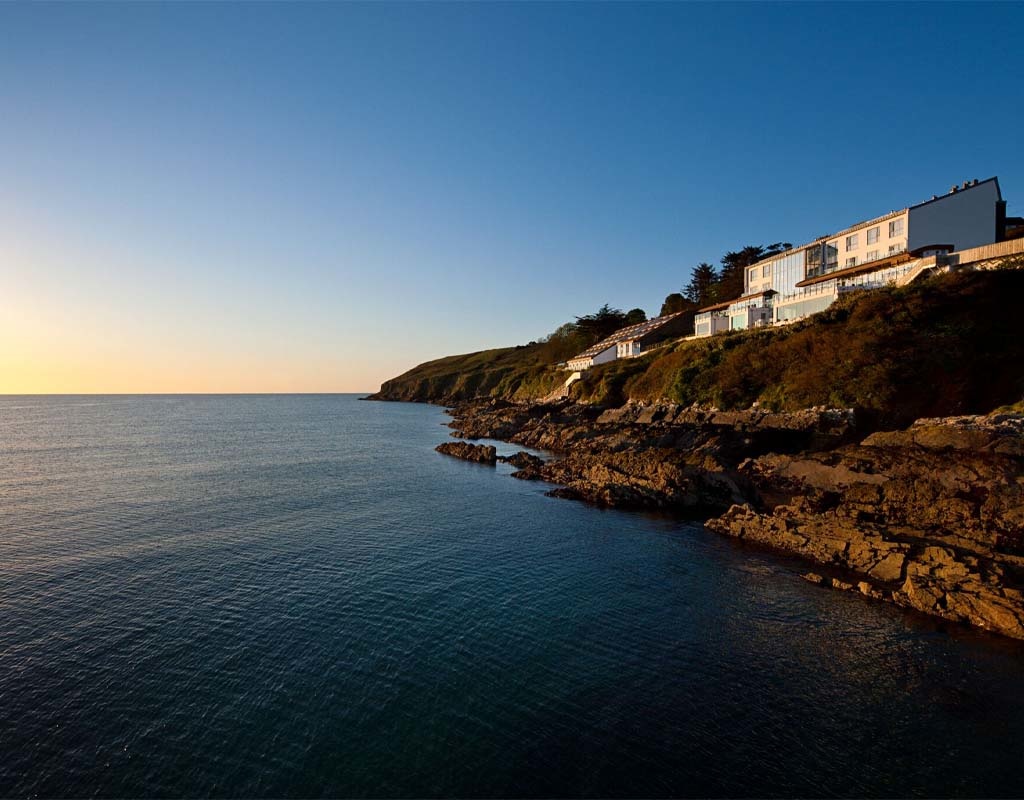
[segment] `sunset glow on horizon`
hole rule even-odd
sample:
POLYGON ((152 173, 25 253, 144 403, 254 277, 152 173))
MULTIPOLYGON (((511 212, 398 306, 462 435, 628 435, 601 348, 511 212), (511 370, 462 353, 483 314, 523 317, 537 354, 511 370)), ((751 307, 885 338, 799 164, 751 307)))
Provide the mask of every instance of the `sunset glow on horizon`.
POLYGON ((875 208, 898 208, 947 189, 949 181, 999 174, 1015 214, 1024 184, 1024 164, 1006 156, 1024 111, 1011 103, 1021 6, 992 7, 679 5, 76 4, 0 5, 0 13, 0 379, 0 393, 367 392, 426 359, 531 341, 605 303, 657 313, 664 296, 684 286, 694 265, 751 242, 804 241, 875 208), (872 64, 837 39, 823 68, 809 70, 799 47, 765 46, 783 36, 798 44, 879 16, 872 64), (930 124, 947 95, 1000 108, 1001 122, 962 134, 963 119, 930 124), (907 60, 899 37, 910 27, 936 50, 907 60), (983 37, 987 47, 960 52, 939 43, 983 37), (857 125, 840 124, 833 104, 858 107, 857 125))

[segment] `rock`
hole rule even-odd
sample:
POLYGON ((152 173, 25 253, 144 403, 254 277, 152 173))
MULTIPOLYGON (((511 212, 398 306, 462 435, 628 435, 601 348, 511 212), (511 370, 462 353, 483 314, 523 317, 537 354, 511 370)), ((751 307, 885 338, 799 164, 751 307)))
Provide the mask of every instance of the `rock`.
POLYGON ((498 456, 497 460, 511 465, 521 470, 528 468, 536 468, 542 466, 544 462, 541 458, 523 451, 519 451, 511 456, 498 456))
POLYGON ((496 447, 489 445, 481 445, 464 442, 446 442, 434 448, 440 453, 472 462, 493 465, 497 462, 496 447))
POLYGON ((805 580, 814 584, 819 585, 823 584, 825 580, 822 576, 813 572, 809 572, 802 575, 801 577, 805 580))
POLYGON ((489 402, 454 408, 452 426, 465 438, 498 438, 558 454, 549 462, 517 454, 515 478, 542 480, 558 485, 549 495, 620 508, 654 509, 707 519, 706 528, 790 553, 851 577, 825 579, 813 572, 817 583, 1024 639, 1024 415, 1008 414, 921 420, 903 431, 879 432, 856 440, 855 418, 849 410, 819 408, 781 415, 759 407, 741 411, 632 404, 606 410, 570 403, 551 406, 489 402))

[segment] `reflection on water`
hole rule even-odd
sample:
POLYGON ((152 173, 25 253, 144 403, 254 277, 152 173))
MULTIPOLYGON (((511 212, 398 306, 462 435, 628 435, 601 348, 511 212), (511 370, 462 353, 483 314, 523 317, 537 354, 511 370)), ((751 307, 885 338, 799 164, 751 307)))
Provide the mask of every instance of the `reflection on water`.
POLYGON ((670 520, 598 510, 543 496, 544 486, 507 479, 508 472, 443 458, 432 449, 446 434, 444 414, 432 407, 358 402, 346 396, 258 397, 0 398, 0 795, 449 796, 1024 795, 1024 648, 1019 644, 935 622, 800 581, 798 564, 670 520))

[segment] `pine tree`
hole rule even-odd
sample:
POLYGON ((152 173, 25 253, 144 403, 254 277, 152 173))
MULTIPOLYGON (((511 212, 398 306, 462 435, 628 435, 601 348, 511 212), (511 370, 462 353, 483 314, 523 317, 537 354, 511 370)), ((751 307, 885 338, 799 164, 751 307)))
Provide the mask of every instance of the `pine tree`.
POLYGON ((716 301, 717 297, 716 289, 719 279, 718 274, 714 266, 705 262, 703 262, 693 269, 690 281, 685 290, 685 297, 699 306, 704 306, 716 301))

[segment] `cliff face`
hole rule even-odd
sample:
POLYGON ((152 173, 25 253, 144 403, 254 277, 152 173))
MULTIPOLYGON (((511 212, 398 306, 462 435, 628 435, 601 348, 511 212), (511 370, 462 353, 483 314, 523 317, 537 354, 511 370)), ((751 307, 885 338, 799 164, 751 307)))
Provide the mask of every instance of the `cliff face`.
MULTIPOLYGON (((644 357, 613 362, 591 370, 565 403, 525 403, 550 393, 567 374, 545 360, 543 344, 458 356, 425 364, 385 384, 376 398, 458 403, 452 425, 463 439, 494 438, 555 452, 558 457, 542 463, 525 458, 514 477, 553 483, 552 494, 618 508, 656 509, 707 519, 711 530, 801 556, 826 573, 807 576, 819 583, 1024 639, 1024 414, 981 415, 1024 398, 1024 339, 1006 301, 1024 293, 1024 270, 949 275, 906 287, 850 294, 825 312, 788 327, 675 343, 644 357)), ((480 459, 479 449, 446 447, 444 453, 480 459)))
MULTIPOLYGON (((1007 312, 1007 299, 1024 294, 1024 270, 946 275, 902 288, 880 289, 847 295, 827 311, 791 326, 679 342, 640 358, 617 361, 597 367, 572 388, 571 399, 604 406, 619 406, 628 401, 651 403, 665 400, 686 406, 696 404, 730 410, 748 408, 755 402, 781 412, 823 406, 856 408, 863 424, 889 429, 904 427, 919 418, 986 412, 1024 397, 1024 344, 1015 315, 1007 312)), ((547 361, 542 344, 449 357, 424 364, 384 384, 374 399, 410 400, 448 404, 473 399, 535 400, 547 396, 568 374, 547 361)))

